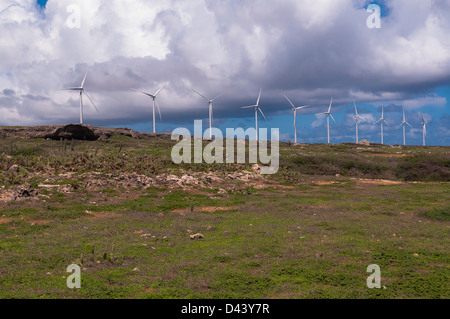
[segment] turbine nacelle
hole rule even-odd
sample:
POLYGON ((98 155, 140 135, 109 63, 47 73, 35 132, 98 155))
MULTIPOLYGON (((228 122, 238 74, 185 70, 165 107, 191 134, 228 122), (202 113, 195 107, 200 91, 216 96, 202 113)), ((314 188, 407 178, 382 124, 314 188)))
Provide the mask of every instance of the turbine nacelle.
POLYGON ((155 118, 156 110, 157 108, 159 115, 161 121, 162 119, 161 112, 158 104, 156 100, 158 95, 167 84, 167 82, 165 82, 161 88, 154 94, 149 93, 144 91, 133 89, 133 91, 139 92, 148 96, 152 98, 153 102, 153 132, 156 133, 156 120, 155 118))
POLYGON ((297 144, 297 134, 296 119, 297 111, 303 109, 307 107, 309 107, 309 105, 308 105, 297 107, 292 102, 285 94, 285 98, 287 99, 291 106, 294 113, 294 126, 295 140, 295 144, 297 144))
POLYGON ((79 91, 80 93, 80 124, 83 124, 83 101, 82 97, 84 93, 88 99, 89 99, 93 106, 96 111, 99 112, 98 109, 93 101, 84 88, 85 83, 87 78, 88 72, 87 70, 83 79, 80 87, 75 87, 62 89, 64 90, 75 91, 79 91))

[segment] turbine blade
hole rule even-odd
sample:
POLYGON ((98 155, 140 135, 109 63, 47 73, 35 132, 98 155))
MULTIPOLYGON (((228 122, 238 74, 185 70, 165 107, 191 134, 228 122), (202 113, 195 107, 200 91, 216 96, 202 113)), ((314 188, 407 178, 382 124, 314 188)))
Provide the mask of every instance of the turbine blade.
POLYGON ((261 109, 261 108, 258 107, 258 109, 262 115, 265 120, 266 122, 267 120, 264 114, 261 109))
POLYGON ((288 100, 294 110, 295 109, 297 108, 295 106, 290 99, 285 95, 284 95, 287 100, 288 100))
POLYGON ((88 70, 85 75, 81 84, 81 88, 83 88, 88 74, 88 70))
POLYGON ((358 113, 355 100, 353 100, 354 102, 355 110, 355 114, 358 115, 358 113))
POLYGON ((219 95, 212 100, 211 101, 213 102, 224 95, 226 93, 223 93, 219 95))
POLYGON ((77 88, 73 87, 75 88, 64 88, 60 90, 72 90, 79 91, 83 88, 77 88))
POLYGON ((262 89, 260 89, 260 91, 256 105, 259 106, 259 104, 262 92, 262 89))
POLYGON ((93 101, 86 92, 87 91, 83 90, 81 91, 84 92, 84 93, 88 98, 94 107, 97 112, 99 112, 98 109, 93 101))
POLYGON ((253 105, 251 106, 247 106, 241 107, 244 109, 248 108, 252 108, 259 107, 257 105, 253 105))
POLYGON ((192 89, 192 90, 204 99, 208 102, 209 102, 209 99, 208 99, 203 95, 194 89, 192 89))
POLYGON ((161 112, 157 101, 155 98, 155 104, 157 108, 159 115, 161 121, 162 119, 161 112))
POLYGON ((334 122, 337 127, 337 124, 333 116, 331 115, 333 114, 329 114, 332 119, 334 122))
POLYGON ((167 84, 167 82, 165 82, 161 88, 155 93, 154 97, 156 98, 161 91, 167 84))
POLYGON ((301 106, 294 109, 298 110, 303 109, 309 107, 309 105, 305 105, 307 106, 301 106))
POLYGON ((407 122, 405 122, 405 124, 411 127, 412 129, 413 127, 407 122))
POLYGON ((142 91, 134 89, 131 90, 142 93, 153 98, 155 98, 155 96, 149 93, 142 91))
POLYGON ((332 112, 331 111, 332 106, 333 98, 331 98, 330 107, 329 105, 328 113, 332 112))

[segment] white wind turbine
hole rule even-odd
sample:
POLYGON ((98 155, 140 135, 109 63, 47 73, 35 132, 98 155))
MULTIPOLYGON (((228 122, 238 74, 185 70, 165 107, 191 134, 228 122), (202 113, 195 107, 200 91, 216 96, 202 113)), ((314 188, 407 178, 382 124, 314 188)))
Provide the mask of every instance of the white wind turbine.
POLYGON ((359 119, 363 120, 367 120, 366 119, 360 116, 359 116, 356 105, 356 103, 354 100, 355 111, 355 115, 354 115, 356 126, 356 143, 359 143, 358 128, 358 121, 359 119))
POLYGON ((384 117, 384 107, 382 104, 382 114, 380 119, 376 122, 373 124, 375 125, 379 123, 381 123, 381 142, 382 146, 384 144, 384 140, 383 135, 384 135, 383 128, 383 124, 385 124, 389 126, 387 127, 391 127, 389 125, 385 120, 384 117))
POLYGON ((295 144, 297 144, 297 130, 296 123, 297 111, 303 109, 307 107, 309 107, 309 105, 305 106, 296 107, 286 95, 285 96, 287 100, 288 100, 292 107, 294 112, 294 121, 295 139, 295 144))
POLYGON ((403 145, 406 145, 406 125, 410 126, 412 129, 412 127, 406 120, 405 112, 403 108, 403 120, 400 126, 399 127, 399 128, 403 126, 403 145))
POLYGON ((260 107, 259 108, 259 104, 261 96, 262 90, 260 90, 259 96, 255 105, 247 106, 241 108, 253 108, 255 109, 255 113, 256 131, 256 141, 258 141, 258 111, 262 114, 263 118, 267 121, 265 116, 260 107))
POLYGON ((213 108, 212 106, 213 102, 223 95, 223 94, 220 95, 211 100, 207 98, 197 91, 193 89, 192 90, 207 101, 209 105, 209 115, 210 133, 210 141, 212 138, 212 130, 213 112, 213 108))
POLYGON ((94 102, 93 101, 86 92, 84 88, 84 84, 85 84, 88 73, 88 71, 87 71, 83 79, 80 87, 66 88, 63 90, 79 91, 80 99, 80 124, 83 124, 83 94, 85 94, 88 98, 94 107, 97 112, 98 112, 98 110, 94 102))
POLYGON ((327 128, 328 144, 330 144, 330 120, 329 122, 330 117, 331 117, 335 124, 336 126, 337 124, 334 118, 331 113, 331 110, 333 99, 332 97, 331 99, 330 105, 328 111, 329 112, 319 113, 315 115, 320 115, 324 114, 327 115, 327 128))
POLYGON ((152 98, 153 102, 153 133, 156 133, 156 107, 158 110, 161 121, 162 119, 160 109, 156 101, 156 99, 158 95, 161 91, 167 84, 167 82, 163 84, 163 85, 155 94, 151 94, 143 91, 137 90, 133 90, 144 94, 152 98))
POLYGON ((422 113, 420 113, 422 119, 423 135, 423 146, 426 146, 426 137, 427 133, 426 128, 426 122, 422 113))

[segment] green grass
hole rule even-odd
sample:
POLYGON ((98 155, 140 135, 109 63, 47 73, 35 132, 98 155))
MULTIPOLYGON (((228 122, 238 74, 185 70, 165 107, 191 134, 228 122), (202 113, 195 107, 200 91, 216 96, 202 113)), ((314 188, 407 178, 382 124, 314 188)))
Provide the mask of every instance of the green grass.
MULTIPOLYGON (((250 182, 230 181, 205 188, 182 189, 166 185, 126 188, 110 183, 93 192, 85 182, 83 173, 94 171, 105 174, 136 173, 151 176, 160 174, 211 171, 219 175, 242 170, 247 165, 195 165, 178 167, 170 162, 170 140, 137 140, 117 136, 107 141, 89 142, 74 142, 74 149, 61 150, 61 141, 15 140, 13 156, 8 154, 9 140, 0 145, 0 177, 6 191, 28 182, 43 196, 0 204, 0 298, 132 298, 137 299, 158 298, 295 298, 342 298, 449 299, 449 197, 447 174, 448 148, 426 148, 431 154, 421 156, 422 148, 361 147, 352 145, 281 146, 283 166, 278 175, 268 177, 268 188, 260 188, 250 182), (356 178, 382 178, 405 181, 398 168, 406 162, 414 167, 427 163, 426 168, 436 173, 431 179, 438 182, 408 183, 385 185, 359 183, 356 178), (71 290, 66 287, 67 267, 75 262, 82 267, 82 289, 71 290), (379 264, 382 275, 382 289, 367 289, 367 268, 370 264, 379 264), (70 192, 39 188, 40 184, 72 187, 70 192), (9 166, 19 164, 20 171, 7 176, 9 166), (204 239, 192 240, 189 235, 203 233, 204 239), (220 207, 221 211, 201 210, 206 207, 220 207), (378 154, 395 154, 397 157, 383 157, 378 154), (323 186, 320 181, 335 182, 323 186)), ((423 171, 416 178, 425 180, 423 171)))

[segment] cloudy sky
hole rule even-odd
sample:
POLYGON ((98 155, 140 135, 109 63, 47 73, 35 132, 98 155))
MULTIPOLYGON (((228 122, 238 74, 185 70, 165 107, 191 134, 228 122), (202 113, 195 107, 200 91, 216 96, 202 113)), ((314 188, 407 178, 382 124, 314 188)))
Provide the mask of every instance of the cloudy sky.
POLYGON ((85 98, 84 123, 98 126, 127 127, 146 132, 152 131, 152 99, 132 89, 156 92, 164 82, 168 82, 158 98, 163 120, 157 120, 157 131, 169 132, 178 127, 192 128, 195 119, 204 119, 205 130, 208 125, 208 104, 191 89, 195 88, 210 99, 224 93, 214 104, 214 126, 221 129, 254 127, 254 112, 240 107, 254 104, 262 88, 261 107, 268 120, 259 119, 260 126, 279 128, 281 140, 294 139, 293 117, 285 94, 297 105, 311 105, 297 115, 298 140, 309 143, 326 143, 326 118, 315 114, 327 111, 332 96, 334 101, 332 111, 338 125, 332 125, 332 143, 355 142, 353 98, 357 104, 360 115, 368 120, 360 125, 360 138, 380 143, 380 127, 372 124, 380 118, 382 104, 389 127, 385 127, 385 144, 401 144, 403 140, 400 125, 404 107, 407 120, 413 127, 407 129, 406 144, 422 144, 421 112, 427 121, 429 145, 450 145, 450 0, 386 0, 382 1, 348 0, 127 0, 0 0, 0 125, 10 126, 79 123, 79 99, 76 92, 64 91, 60 88, 79 86, 85 73, 89 69, 85 87, 99 109, 98 114, 85 98), (367 21, 374 14, 366 9, 374 2, 381 8, 381 28, 369 28, 367 21))

